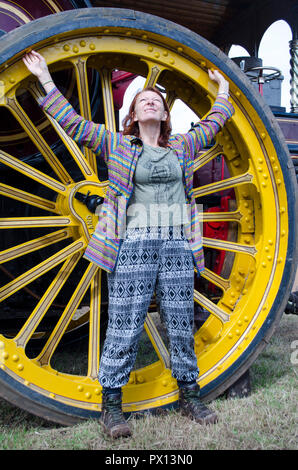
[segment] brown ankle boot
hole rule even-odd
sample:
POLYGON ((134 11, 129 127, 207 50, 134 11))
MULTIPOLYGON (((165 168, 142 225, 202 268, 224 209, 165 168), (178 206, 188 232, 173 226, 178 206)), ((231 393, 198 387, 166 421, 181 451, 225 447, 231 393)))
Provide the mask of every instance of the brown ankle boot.
POLYGON ((103 425, 105 431, 109 436, 113 438, 126 437, 131 436, 131 431, 124 417, 122 410, 122 396, 121 392, 116 394, 103 394, 102 405, 102 410, 101 421, 103 425))
POLYGON ((199 398, 200 394, 200 387, 196 384, 192 385, 185 385, 179 389, 179 403, 182 414, 189 417, 194 420, 200 424, 215 424, 218 420, 217 415, 201 402, 199 398))

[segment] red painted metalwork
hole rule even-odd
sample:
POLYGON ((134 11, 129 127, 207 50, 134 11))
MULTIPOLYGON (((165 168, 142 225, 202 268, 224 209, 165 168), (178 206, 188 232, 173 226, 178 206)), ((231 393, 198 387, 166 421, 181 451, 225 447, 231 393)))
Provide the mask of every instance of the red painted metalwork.
POLYGON ((125 92, 128 87, 132 82, 136 76, 136 75, 129 72, 121 71, 116 70, 118 71, 113 71, 112 76, 112 84, 114 104, 115 109, 118 110, 122 108, 125 92))
MULTIPOLYGON (((203 225, 203 233, 204 237, 216 239, 221 240, 228 240, 228 232, 229 226, 228 222, 211 222, 205 222, 203 225)), ((206 210, 207 213, 214 212, 229 212, 229 201, 231 198, 231 196, 223 196, 220 201, 220 206, 216 207, 212 207, 206 210)), ((225 251, 220 250, 217 255, 214 264, 213 269, 217 274, 221 273, 223 267, 225 256, 225 251)))

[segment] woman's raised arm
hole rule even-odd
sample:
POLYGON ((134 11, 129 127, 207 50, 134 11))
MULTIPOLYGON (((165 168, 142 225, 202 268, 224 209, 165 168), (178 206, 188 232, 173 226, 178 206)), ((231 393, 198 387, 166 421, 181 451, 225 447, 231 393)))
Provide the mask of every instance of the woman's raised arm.
POLYGON ((208 70, 209 78, 218 85, 217 97, 212 107, 205 117, 195 124, 189 132, 185 134, 180 134, 184 139, 189 149, 189 155, 193 160, 199 151, 210 144, 215 136, 221 129, 229 118, 234 114, 234 106, 228 101, 229 95, 229 83, 218 70, 208 70))
POLYGON ((55 86, 44 57, 35 51, 32 51, 23 57, 23 62, 30 72, 37 77, 46 92, 46 96, 39 103, 43 110, 54 118, 71 138, 79 144, 90 148, 93 152, 107 161, 108 157, 108 150, 116 146, 119 139, 118 133, 113 133, 107 130, 104 124, 97 124, 92 121, 87 120, 80 116, 55 86))

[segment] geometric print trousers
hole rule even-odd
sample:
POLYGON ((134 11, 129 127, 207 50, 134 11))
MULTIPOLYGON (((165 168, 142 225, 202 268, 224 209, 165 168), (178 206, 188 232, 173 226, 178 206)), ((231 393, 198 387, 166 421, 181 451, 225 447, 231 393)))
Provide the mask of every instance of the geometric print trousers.
POLYGON ((108 388, 120 388, 128 382, 130 373, 135 363, 140 338, 142 333, 147 312, 154 292, 159 306, 160 314, 166 326, 169 342, 172 376, 182 382, 194 382, 197 378, 199 373, 196 356, 194 352, 194 339, 193 334, 194 312, 193 296, 194 286, 194 269, 192 253, 181 227, 169 227, 152 229, 148 228, 129 229, 120 249, 115 269, 112 273, 108 274, 109 306, 109 315, 105 341, 101 357, 98 378, 101 385, 108 388))

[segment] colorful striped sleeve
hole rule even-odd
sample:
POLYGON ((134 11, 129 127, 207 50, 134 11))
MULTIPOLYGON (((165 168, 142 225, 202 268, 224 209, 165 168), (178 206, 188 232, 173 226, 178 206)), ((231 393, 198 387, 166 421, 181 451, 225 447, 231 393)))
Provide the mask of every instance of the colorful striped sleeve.
POLYGON ((97 124, 92 121, 88 121, 78 114, 57 88, 56 87, 47 94, 43 100, 39 103, 43 110, 52 116, 61 126, 68 135, 79 144, 88 147, 96 154, 107 160, 108 156, 108 151, 111 146, 111 141, 114 142, 116 136, 112 135, 112 133, 105 128, 104 124, 97 124))
POLYGON ((197 152, 211 143, 216 134, 221 130, 225 123, 234 113, 234 106, 226 99, 218 96, 208 114, 202 120, 195 124, 193 128, 188 133, 183 135, 183 137, 186 142, 190 152, 191 157, 194 158, 197 152))

